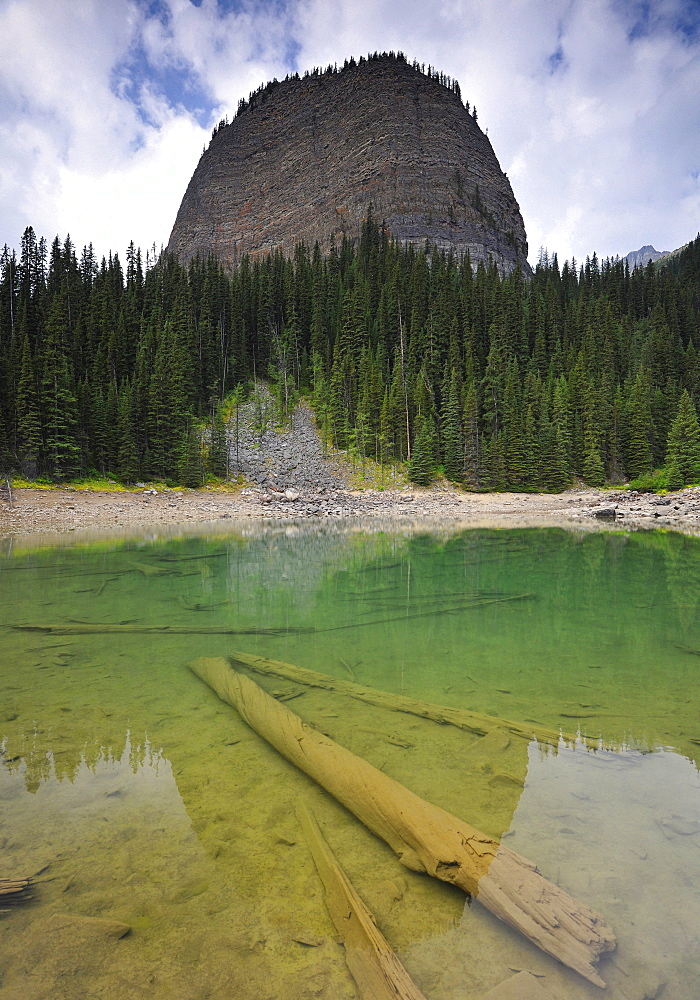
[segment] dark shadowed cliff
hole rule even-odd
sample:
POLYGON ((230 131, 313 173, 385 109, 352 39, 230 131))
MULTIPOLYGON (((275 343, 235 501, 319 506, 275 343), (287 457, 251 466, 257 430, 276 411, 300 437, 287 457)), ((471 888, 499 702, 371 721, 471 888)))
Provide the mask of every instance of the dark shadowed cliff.
POLYGON ((529 273, 525 227, 515 198, 487 137, 459 96, 459 88, 445 77, 426 74, 400 57, 384 55, 348 65, 343 70, 317 73, 269 85, 242 106, 233 122, 216 131, 188 186, 169 241, 169 249, 185 263, 195 255, 213 252, 227 266, 234 265, 243 253, 291 252, 299 241, 328 248, 330 235, 357 237, 370 205, 377 221, 384 221, 390 233, 402 242, 424 245, 426 239, 441 248, 470 253, 473 264, 491 259, 506 272, 518 263, 529 273))

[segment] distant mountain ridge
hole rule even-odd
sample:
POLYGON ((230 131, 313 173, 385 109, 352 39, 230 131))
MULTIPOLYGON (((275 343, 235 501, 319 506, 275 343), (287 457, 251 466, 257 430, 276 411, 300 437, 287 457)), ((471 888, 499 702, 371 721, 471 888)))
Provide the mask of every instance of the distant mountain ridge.
POLYGON ((651 245, 646 245, 637 250, 629 253, 622 259, 628 262, 631 271, 636 267, 643 267, 650 262, 655 262, 670 255, 672 251, 658 251, 651 245))

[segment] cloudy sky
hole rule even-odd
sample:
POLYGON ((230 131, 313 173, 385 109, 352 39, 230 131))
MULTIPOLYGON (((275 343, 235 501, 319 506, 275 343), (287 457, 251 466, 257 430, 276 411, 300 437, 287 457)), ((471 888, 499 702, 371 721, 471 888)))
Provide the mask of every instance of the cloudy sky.
POLYGON ((700 0, 0 0, 0 243, 16 247, 27 224, 49 239, 69 233, 78 249, 91 240, 99 254, 124 251, 130 240, 143 247, 166 244, 183 193, 214 124, 235 110, 239 99, 269 79, 377 50, 400 50, 459 79, 463 97, 474 105, 519 201, 534 262, 541 246, 563 259, 621 255, 650 242, 658 249, 673 249, 695 237, 700 227, 700 0))

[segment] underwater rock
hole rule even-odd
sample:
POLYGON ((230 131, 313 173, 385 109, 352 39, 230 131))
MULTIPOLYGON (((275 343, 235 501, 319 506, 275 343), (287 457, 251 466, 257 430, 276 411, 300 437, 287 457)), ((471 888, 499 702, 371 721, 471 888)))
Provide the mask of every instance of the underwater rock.
POLYGON ((487 993, 481 1000, 551 1000, 551 995, 540 983, 537 978, 527 971, 521 971, 498 985, 487 993))
POLYGON ((92 917, 66 913, 58 913, 47 919, 47 930, 55 935, 69 934, 75 938, 81 937, 86 940, 113 939, 122 939, 131 929, 130 925, 122 922, 106 918, 92 917))
POLYGON ((488 779, 488 784, 491 786, 515 786, 521 788, 524 786, 524 781, 517 777, 506 772, 498 772, 488 779))
POLYGON ((678 814, 672 814, 674 815, 658 818, 658 824, 665 836, 669 839, 675 835, 688 836, 692 836, 700 833, 700 822, 694 820, 690 820, 678 814))
POLYGON ((292 941, 306 947, 320 947, 324 942, 324 938, 309 935, 304 932, 298 932, 300 933, 293 934, 291 938, 292 941))

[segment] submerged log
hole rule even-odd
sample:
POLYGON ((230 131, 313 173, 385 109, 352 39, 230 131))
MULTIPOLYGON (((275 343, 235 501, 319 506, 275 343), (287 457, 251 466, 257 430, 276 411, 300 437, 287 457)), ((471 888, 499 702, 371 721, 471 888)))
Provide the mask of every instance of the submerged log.
POLYGON ((297 807, 297 814, 325 890, 326 904, 333 922, 344 945, 346 962, 363 1000, 425 1000, 424 994, 418 989, 378 928, 371 913, 355 890, 326 842, 314 817, 304 805, 297 807))
POLYGON ((437 806, 432 805, 356 755, 304 724, 299 717, 265 693, 255 682, 233 670, 223 658, 193 660, 189 667, 241 714, 242 718, 279 752, 316 781, 393 849, 402 863, 414 871, 425 872, 461 888, 545 951, 600 987, 606 986, 594 966, 601 954, 615 948, 614 933, 592 909, 578 902, 542 876, 534 864, 437 806))
POLYGON ((537 595, 530 593, 495 598, 479 599, 439 608, 434 610, 400 614, 401 615, 361 622, 357 622, 317 630, 321 632, 330 632, 371 626, 399 621, 403 622, 414 619, 440 616, 444 614, 453 614, 461 611, 478 609, 491 605, 517 601, 534 599, 537 595))
POLYGON ((263 675, 271 674, 309 686, 333 691, 384 708, 425 718, 441 724, 449 724, 482 737, 494 730, 505 731, 512 735, 529 741, 534 738, 541 743, 557 746, 560 739, 572 744, 578 739, 595 749, 599 746, 599 740, 582 736, 576 737, 533 723, 521 723, 473 712, 468 710, 436 705, 408 697, 383 691, 361 684, 344 680, 286 663, 237 651, 231 654, 229 659, 263 675))
POLYGON ((698 649, 677 643, 673 643, 674 647, 682 651, 691 655, 700 656, 700 649, 698 649))
POLYGON ((14 625, 4 626, 16 631, 30 631, 54 635, 127 633, 134 634, 211 634, 234 635, 274 635, 312 633, 316 630, 312 627, 260 627, 236 628, 212 626, 191 627, 169 626, 148 626, 119 623, 74 623, 68 624, 33 625, 14 625))

